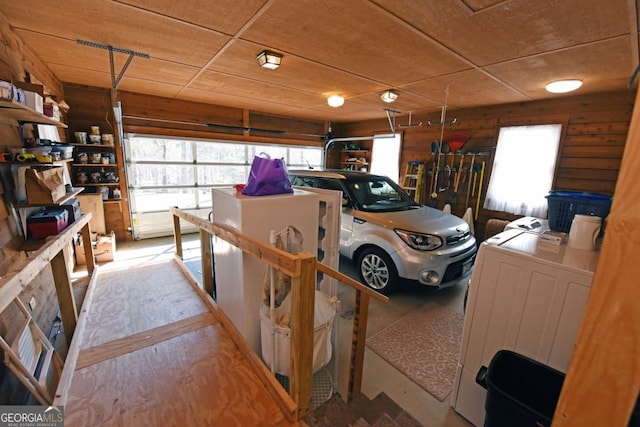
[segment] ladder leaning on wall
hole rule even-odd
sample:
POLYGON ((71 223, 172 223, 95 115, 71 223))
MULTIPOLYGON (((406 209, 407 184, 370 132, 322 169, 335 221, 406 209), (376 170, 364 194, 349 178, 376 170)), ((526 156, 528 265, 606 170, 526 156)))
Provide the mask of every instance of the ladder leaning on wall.
POLYGON ((402 187, 417 203, 421 203, 421 196, 424 177, 424 162, 416 161, 409 161, 407 164, 403 181, 402 187))

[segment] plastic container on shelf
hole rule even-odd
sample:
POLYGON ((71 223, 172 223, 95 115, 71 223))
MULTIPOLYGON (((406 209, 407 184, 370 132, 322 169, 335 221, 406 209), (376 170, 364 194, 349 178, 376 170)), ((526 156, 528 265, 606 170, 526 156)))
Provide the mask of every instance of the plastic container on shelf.
POLYGON ((551 230, 560 231, 566 233, 570 231, 572 222, 576 214, 599 216, 604 221, 609 213, 612 201, 611 195, 584 192, 551 190, 546 197, 548 202, 548 212, 549 226, 551 230))

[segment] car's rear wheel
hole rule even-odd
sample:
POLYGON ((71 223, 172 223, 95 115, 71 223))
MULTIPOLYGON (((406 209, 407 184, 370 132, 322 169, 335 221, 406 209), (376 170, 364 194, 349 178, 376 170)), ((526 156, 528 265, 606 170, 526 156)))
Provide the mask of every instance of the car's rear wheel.
POLYGON ((382 250, 375 248, 368 248, 363 250, 358 259, 359 274, 363 283, 375 290, 383 294, 387 295, 394 291, 398 286, 399 278, 396 267, 390 257, 382 250))

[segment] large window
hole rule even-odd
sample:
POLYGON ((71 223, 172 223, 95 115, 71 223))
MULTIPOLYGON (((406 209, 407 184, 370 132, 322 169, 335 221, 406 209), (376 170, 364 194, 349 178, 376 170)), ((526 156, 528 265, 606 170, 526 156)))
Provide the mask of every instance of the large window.
POLYGON ((493 167, 484 205, 485 209, 508 212, 513 214, 546 218, 547 214, 547 201, 545 197, 548 193, 552 185, 562 126, 558 124, 547 125, 504 127, 500 129, 493 167))
MULTIPOLYGON (((211 188, 228 187, 240 183, 246 183, 253 157, 263 152, 268 154, 273 158, 284 158, 288 168, 323 168, 323 148, 313 147, 292 147, 280 145, 250 145, 231 142, 144 136, 129 134, 124 140, 133 231, 135 239, 172 235, 172 222, 167 210, 171 206, 177 206, 196 215, 207 217, 211 209, 211 188)), ((192 231, 188 228, 184 231, 192 231)))
POLYGON ((370 172, 379 175, 387 176, 397 183, 399 180, 399 163, 401 147, 401 135, 397 133, 396 134, 380 135, 376 135, 373 140, 372 161, 370 172))

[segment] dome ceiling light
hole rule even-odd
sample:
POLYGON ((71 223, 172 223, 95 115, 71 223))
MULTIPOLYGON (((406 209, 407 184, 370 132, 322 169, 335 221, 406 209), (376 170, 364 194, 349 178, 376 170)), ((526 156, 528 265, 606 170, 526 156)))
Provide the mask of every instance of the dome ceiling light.
POLYGON ((548 92, 555 93, 567 93, 576 90, 582 86, 582 80, 560 80, 559 81, 555 81, 548 84, 545 87, 548 92))
POLYGON ((344 97, 343 97, 339 95, 335 94, 328 97, 327 100, 328 105, 335 108, 340 107, 344 104, 344 97))

